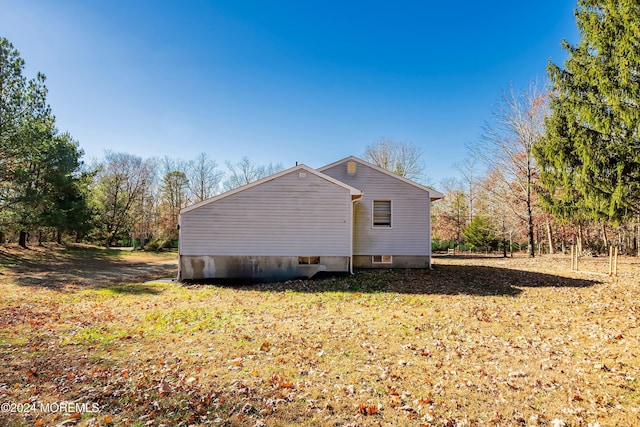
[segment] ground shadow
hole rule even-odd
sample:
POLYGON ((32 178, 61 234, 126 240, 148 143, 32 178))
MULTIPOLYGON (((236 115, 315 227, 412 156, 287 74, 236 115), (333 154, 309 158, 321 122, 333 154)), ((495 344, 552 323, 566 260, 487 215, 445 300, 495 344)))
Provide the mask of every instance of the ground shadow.
POLYGON ((423 269, 358 270, 354 275, 346 274, 327 274, 309 279, 302 279, 279 282, 261 283, 245 280, 213 280, 189 282, 187 286, 213 285, 238 289, 279 292, 290 291, 315 293, 328 292, 356 292, 369 293, 392 292, 407 294, 471 295, 484 296, 517 296, 523 292, 522 288, 531 287, 570 287, 577 288, 593 286, 602 283, 594 280, 569 278, 560 275, 489 266, 439 264, 433 270, 423 269))
MULTIPOLYGON (((434 269, 399 269, 361 270, 353 274, 321 274, 314 278, 265 283, 248 280, 214 280, 184 283, 188 287, 196 287, 207 284, 238 289, 281 292, 290 291, 315 293, 328 292, 356 292, 369 293, 392 292, 407 294, 477 295, 482 296, 517 296, 527 287, 585 287, 600 284, 597 280, 572 278, 550 272, 544 273, 515 268, 513 264, 495 265, 500 258, 492 257, 481 258, 477 257, 470 258, 470 264, 461 263, 461 256, 439 258, 434 269)), ((10 280, 17 285, 39 287, 69 292, 85 289, 104 289, 115 294, 160 294, 165 286, 144 282, 162 277, 175 277, 177 270, 177 259, 157 258, 146 259, 121 257, 122 252, 114 251, 73 249, 44 252, 36 256, 3 252, 0 247, 0 278, 10 274, 10 280)))
POLYGON ((40 287, 60 291, 75 291, 81 289, 99 289, 103 288, 115 293, 142 294, 156 294, 161 292, 160 288, 148 284, 131 286, 125 284, 144 282, 161 277, 177 277, 177 259, 165 258, 153 259, 153 255, 148 256, 152 259, 146 262, 135 258, 128 258, 123 251, 91 248, 75 248, 71 247, 45 251, 29 250, 9 251, 0 249, 0 278, 5 277, 18 286, 40 287))

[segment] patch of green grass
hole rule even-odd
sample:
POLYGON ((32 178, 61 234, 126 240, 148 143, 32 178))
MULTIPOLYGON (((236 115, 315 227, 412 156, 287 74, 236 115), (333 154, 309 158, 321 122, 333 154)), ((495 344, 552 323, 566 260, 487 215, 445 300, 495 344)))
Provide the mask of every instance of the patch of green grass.
POLYGON ((79 345, 108 344, 114 341, 114 340, 123 338, 127 336, 127 332, 112 326, 100 325, 102 326, 91 326, 82 328, 69 334, 62 339, 61 344, 66 345, 79 345))
POLYGON ((215 332, 227 326, 237 324, 242 321, 239 312, 227 311, 219 311, 198 307, 187 307, 164 310, 156 310, 144 314, 141 320, 141 324, 146 325, 148 329, 152 330, 178 333, 187 330, 203 332, 215 332))
POLYGON ((109 286, 100 289, 96 291, 97 294, 122 295, 143 295, 147 294, 152 295, 158 295, 164 291, 164 286, 160 284, 144 284, 136 283, 134 284, 125 284, 109 286))
POLYGON ((26 337, 22 336, 17 336, 3 335, 5 336, 0 336, 0 347, 7 346, 22 346, 27 344, 28 343, 28 339, 26 337))
POLYGON ((133 252, 129 250, 113 249, 109 249, 96 246, 84 246, 80 247, 74 246, 69 246, 61 250, 62 254, 69 255, 75 257, 96 259, 97 258, 114 258, 122 256, 133 252))
POLYGON ((640 404, 640 380, 633 380, 628 383, 625 388, 629 389, 630 393, 626 394, 623 401, 625 403, 628 405, 636 405, 640 404))

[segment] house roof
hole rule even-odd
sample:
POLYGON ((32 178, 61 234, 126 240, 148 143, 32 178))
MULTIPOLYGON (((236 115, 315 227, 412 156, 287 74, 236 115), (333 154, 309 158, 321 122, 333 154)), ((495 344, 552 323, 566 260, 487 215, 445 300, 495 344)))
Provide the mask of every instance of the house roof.
POLYGON ((378 171, 415 187, 428 192, 432 201, 435 200, 442 199, 445 195, 435 190, 393 173, 387 170, 354 156, 350 156, 340 160, 339 160, 328 165, 318 168, 318 171, 322 172, 337 165, 344 163, 348 161, 354 161, 378 171))
POLYGON ((271 181, 280 177, 296 171, 303 171, 314 175, 343 188, 349 191, 352 196, 362 196, 362 191, 357 189, 307 166, 303 164, 300 164, 248 184, 236 188, 213 197, 184 208, 179 212, 182 214, 196 209, 246 190, 260 185, 266 182, 271 181))

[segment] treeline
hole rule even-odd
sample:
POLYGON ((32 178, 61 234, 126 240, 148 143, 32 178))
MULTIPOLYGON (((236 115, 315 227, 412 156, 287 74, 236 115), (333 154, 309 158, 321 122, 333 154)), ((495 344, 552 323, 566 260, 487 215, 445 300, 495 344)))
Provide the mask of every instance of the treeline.
POLYGON ((151 249, 174 246, 178 238, 178 217, 181 208, 210 198, 218 194, 265 177, 282 169, 280 164, 259 165, 246 158, 235 164, 226 161, 227 171, 221 170, 216 162, 204 153, 189 161, 165 157, 144 159, 130 154, 107 152, 103 161, 92 167, 94 177, 90 184, 89 205, 93 211, 90 232, 82 237, 94 242, 104 242, 106 246, 121 245, 145 247, 151 249))
POLYGON ((519 94, 512 90, 506 94, 485 127, 481 139, 469 146, 469 158, 456 167, 462 177, 445 183, 446 199, 435 206, 434 234, 445 247, 463 245, 483 250, 512 248, 511 242, 523 243, 533 257, 535 252, 563 250, 571 243, 580 252, 603 252, 612 243, 628 253, 640 253, 640 6, 636 0, 622 0, 614 3, 590 0, 579 0, 575 13, 581 41, 575 46, 562 42, 568 56, 563 67, 549 62, 548 69, 550 87, 542 93, 534 85, 519 94))
MULTIPOLYGON (((525 251, 532 256, 543 254, 568 253, 572 245, 583 255, 606 254, 610 245, 617 246, 623 254, 640 255, 640 217, 631 213, 618 220, 612 220, 605 217, 565 217, 555 216, 548 211, 535 190, 532 205, 533 242, 529 242, 528 227, 529 220, 525 203, 513 194, 499 193, 493 174, 478 173, 474 180, 452 179, 444 181, 441 189, 446 197, 432 205, 432 221, 433 251, 456 249, 462 251, 499 252, 507 256, 515 252, 525 251)), ((535 184, 540 184, 538 177, 535 184)))

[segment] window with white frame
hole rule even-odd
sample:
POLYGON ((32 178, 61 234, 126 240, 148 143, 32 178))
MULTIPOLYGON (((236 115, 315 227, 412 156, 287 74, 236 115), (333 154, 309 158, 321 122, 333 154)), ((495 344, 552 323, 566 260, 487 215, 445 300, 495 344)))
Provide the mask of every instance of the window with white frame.
POLYGON ((392 227, 392 208, 390 200, 373 200, 373 227, 388 228, 392 227))
POLYGON ((390 255, 373 255, 372 258, 372 263, 375 264, 391 264, 392 262, 392 256, 390 255))

